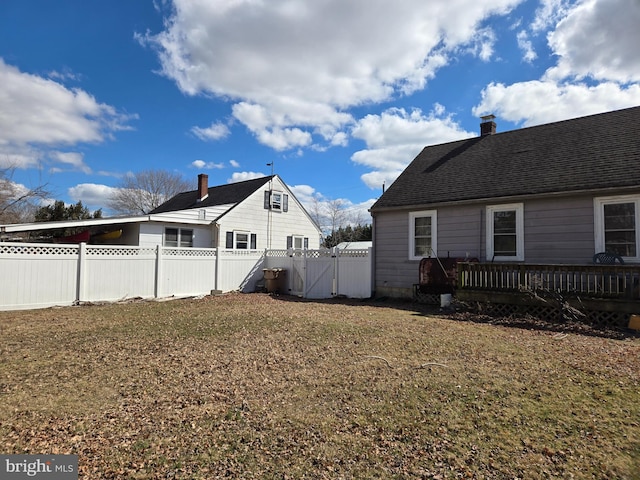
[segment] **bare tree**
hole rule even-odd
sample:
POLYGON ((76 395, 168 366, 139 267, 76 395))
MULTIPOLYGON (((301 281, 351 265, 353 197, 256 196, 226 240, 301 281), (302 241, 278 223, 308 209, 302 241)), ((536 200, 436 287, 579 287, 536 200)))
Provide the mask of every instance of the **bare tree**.
POLYGON ((183 179, 181 175, 163 170, 144 170, 125 177, 117 187, 116 191, 108 202, 109 208, 118 213, 127 214, 146 214, 153 210, 176 194, 194 189, 192 185, 183 179))
POLYGON ((40 200, 46 199, 49 193, 46 189, 46 184, 31 189, 13 181, 13 176, 15 171, 15 167, 12 166, 0 169, 0 222, 5 224, 26 222, 32 220, 34 213, 38 207, 40 200))
POLYGON ((348 217, 346 209, 348 204, 345 200, 341 199, 335 199, 327 202, 325 206, 327 218, 329 222, 331 230, 331 234, 333 234, 342 226, 348 222, 348 217))

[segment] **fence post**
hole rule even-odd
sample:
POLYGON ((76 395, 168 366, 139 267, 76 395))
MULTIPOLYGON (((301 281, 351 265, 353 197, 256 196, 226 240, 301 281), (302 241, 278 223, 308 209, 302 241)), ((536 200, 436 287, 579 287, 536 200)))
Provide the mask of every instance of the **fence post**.
POLYGON ((160 298, 161 293, 162 271, 162 248, 160 245, 156 245, 155 277, 154 292, 154 298, 160 298))
POLYGON ((215 249, 215 258, 214 279, 214 290, 216 291, 220 291, 219 287, 220 261, 220 248, 218 245, 215 249))
POLYGON ((77 274, 76 297, 76 302, 78 303, 84 300, 85 296, 85 289, 86 275, 85 271, 86 265, 85 266, 86 258, 86 243, 82 241, 79 245, 78 255, 77 274))
POLYGON ((332 247, 332 255, 334 263, 333 275, 332 284, 333 282, 332 289, 332 296, 337 296, 339 293, 339 250, 337 246, 332 247))

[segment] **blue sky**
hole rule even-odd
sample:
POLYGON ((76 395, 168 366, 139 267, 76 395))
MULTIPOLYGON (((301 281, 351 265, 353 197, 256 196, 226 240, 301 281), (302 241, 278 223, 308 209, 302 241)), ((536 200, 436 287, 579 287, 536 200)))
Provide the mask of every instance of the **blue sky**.
POLYGON ((498 132, 632 106, 640 105, 640 0, 494 0, 486 3, 475 0, 320 0, 177 0, 173 1, 1 0, 0 5, 0 168, 14 167, 13 181, 27 189, 45 183, 55 199, 83 203, 93 209, 102 208, 124 175, 147 169, 164 169, 177 172, 196 187, 197 173, 208 173, 210 186, 271 174, 270 163, 305 205, 319 208, 338 199, 352 220, 369 223, 367 209, 424 146, 478 135, 480 114, 496 114, 498 132))

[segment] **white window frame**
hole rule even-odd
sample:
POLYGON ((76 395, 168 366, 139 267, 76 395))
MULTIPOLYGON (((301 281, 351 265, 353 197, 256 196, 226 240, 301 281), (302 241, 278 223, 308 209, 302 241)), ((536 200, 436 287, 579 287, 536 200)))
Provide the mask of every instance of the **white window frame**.
POLYGON ((247 231, 234 231, 233 246, 233 250, 250 250, 251 243, 251 233, 247 231), (242 235, 246 237, 246 241, 241 241, 239 237, 242 235), (246 243, 246 247, 239 247, 239 243, 246 243))
POLYGON ((271 192, 270 201, 271 205, 271 209, 277 211, 283 211, 283 200, 284 196, 283 192, 275 190, 271 192), (278 200, 275 199, 278 198, 278 200))
POLYGON ((297 250, 301 250, 304 249, 304 236, 300 235, 292 235, 292 248, 297 250), (297 242, 299 242, 299 246, 296 245, 297 242))
POLYGON ((515 203, 511 204, 491 205, 486 207, 486 257, 487 261, 524 261, 525 257, 524 250, 524 207, 523 203, 515 203), (493 221, 494 213, 503 211, 516 211, 516 256, 494 256, 494 223, 493 221))
POLYGON ((415 255, 415 218, 431 217, 431 247, 432 253, 426 257, 437 257, 437 210, 428 210, 426 211, 409 212, 409 229, 408 238, 409 242, 408 249, 409 247, 408 256, 409 260, 420 260, 425 257, 415 255))
POLYGON ((605 251, 604 210, 605 205, 625 203, 635 203, 635 226, 636 248, 636 256, 632 257, 622 256, 624 260, 630 262, 640 262, 640 195, 617 195, 619 196, 598 197, 594 198, 594 228, 595 240, 594 244, 595 248, 594 254, 605 251))

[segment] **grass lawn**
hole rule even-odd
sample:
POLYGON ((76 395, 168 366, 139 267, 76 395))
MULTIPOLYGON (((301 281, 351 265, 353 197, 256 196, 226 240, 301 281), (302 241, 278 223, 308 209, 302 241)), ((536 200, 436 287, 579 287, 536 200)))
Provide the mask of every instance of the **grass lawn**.
POLYGON ((431 315, 418 304, 386 302, 308 301, 257 294, 232 294, 216 297, 166 302, 141 302, 0 313, 0 453, 77 453, 81 478, 182 479, 244 478, 506 478, 640 478, 640 336, 583 329, 558 331, 541 322, 492 322, 465 314, 431 315))

